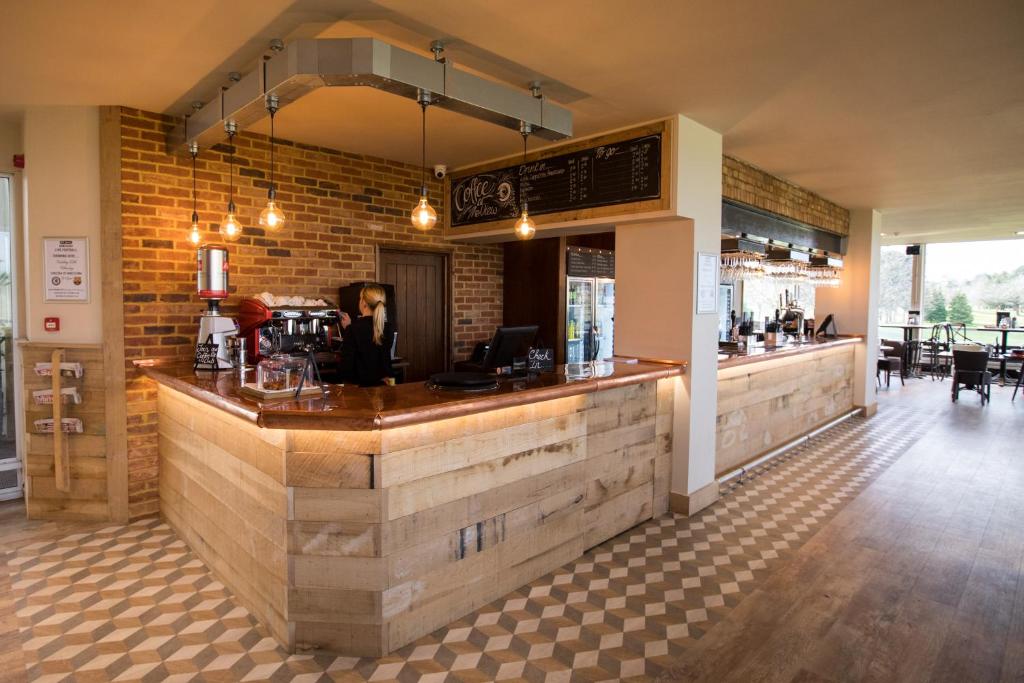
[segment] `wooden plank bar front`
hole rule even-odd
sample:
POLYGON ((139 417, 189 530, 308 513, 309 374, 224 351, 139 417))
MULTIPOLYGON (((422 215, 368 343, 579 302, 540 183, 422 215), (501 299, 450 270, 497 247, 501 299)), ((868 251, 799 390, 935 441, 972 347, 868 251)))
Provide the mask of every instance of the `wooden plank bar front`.
POLYGON ((719 362, 716 443, 716 475, 721 477, 806 434, 840 416, 849 413, 854 407, 853 381, 856 344, 863 344, 860 337, 849 337, 784 348, 777 352, 770 351, 735 355, 719 362))
POLYGON ((651 365, 647 373, 630 368, 631 382, 614 381, 597 388, 584 382, 548 400, 522 401, 426 421, 403 419, 397 427, 321 430, 261 427, 234 411, 220 410, 154 375, 158 382, 161 511, 169 523, 290 652, 322 648, 356 656, 382 656, 579 557, 586 550, 668 509, 673 389, 682 368, 651 365))

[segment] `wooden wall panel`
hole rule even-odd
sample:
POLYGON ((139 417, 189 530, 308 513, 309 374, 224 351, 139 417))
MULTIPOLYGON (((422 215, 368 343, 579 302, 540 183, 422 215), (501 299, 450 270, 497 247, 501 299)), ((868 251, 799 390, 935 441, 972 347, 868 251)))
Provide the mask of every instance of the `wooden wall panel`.
POLYGON ((102 345, 22 343, 20 350, 23 378, 25 429, 26 510, 30 519, 63 519, 106 520, 111 518, 108 491, 108 450, 106 396, 106 366, 102 345), (36 404, 33 399, 33 391, 52 388, 52 376, 38 376, 34 369, 36 363, 50 363, 54 349, 64 349, 63 361, 82 363, 84 373, 81 378, 61 377, 61 387, 77 387, 82 399, 80 404, 62 404, 62 417, 82 419, 82 434, 66 434, 64 448, 69 459, 70 491, 59 490, 56 484, 54 458, 54 435, 35 433, 34 420, 52 418, 53 406, 36 404))

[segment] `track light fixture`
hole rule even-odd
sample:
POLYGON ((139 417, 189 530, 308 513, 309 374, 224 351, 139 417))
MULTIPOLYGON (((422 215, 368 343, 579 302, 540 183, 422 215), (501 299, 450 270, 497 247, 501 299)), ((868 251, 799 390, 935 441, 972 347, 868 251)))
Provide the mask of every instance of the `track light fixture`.
POLYGON ((428 203, 427 191, 425 150, 426 152, 426 114, 427 108, 431 103, 431 94, 426 91, 420 90, 418 94, 418 101, 421 107, 422 113, 421 190, 419 201, 414 207, 410 216, 412 224, 416 229, 426 232, 432 229, 437 221, 437 211, 428 203))

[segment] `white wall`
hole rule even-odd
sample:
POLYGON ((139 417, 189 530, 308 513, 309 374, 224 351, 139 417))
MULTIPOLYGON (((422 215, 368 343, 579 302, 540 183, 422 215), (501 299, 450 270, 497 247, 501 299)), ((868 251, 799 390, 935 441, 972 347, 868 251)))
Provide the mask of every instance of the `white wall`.
MULTIPOLYGON (((720 255, 722 135, 680 116, 674 126, 673 170, 675 183, 675 211, 679 219, 616 226, 616 350, 619 354, 660 359, 689 361, 689 368, 679 385, 675 398, 672 475, 673 508, 680 496, 688 498, 703 491, 699 507, 714 501, 717 395, 717 313, 696 315, 696 266, 698 251, 720 255)), ((710 284, 717 290, 717 280, 710 284)))
POLYGON ((865 409, 866 414, 872 414, 876 408, 875 377, 878 343, 878 294, 882 218, 879 212, 869 209, 854 209, 850 215, 850 233, 848 238, 841 284, 839 288, 819 288, 816 292, 815 314, 820 322, 828 312, 834 314, 839 333, 862 335, 866 342, 858 347, 855 356, 854 404, 865 409))
POLYGON ((13 164, 13 154, 23 153, 21 116, 0 118, 0 172, 14 171, 13 164))
POLYGON ((99 133, 99 110, 95 107, 42 107, 28 109, 24 115, 23 129, 26 166, 24 173, 26 202, 24 217, 27 233, 24 258, 27 265, 25 277, 26 327, 23 334, 32 342, 99 343, 102 337, 100 234, 99 133), (90 299, 88 303, 44 303, 43 237, 87 237, 90 260, 90 299), (45 332, 43 318, 56 315, 61 321, 60 333, 45 332))

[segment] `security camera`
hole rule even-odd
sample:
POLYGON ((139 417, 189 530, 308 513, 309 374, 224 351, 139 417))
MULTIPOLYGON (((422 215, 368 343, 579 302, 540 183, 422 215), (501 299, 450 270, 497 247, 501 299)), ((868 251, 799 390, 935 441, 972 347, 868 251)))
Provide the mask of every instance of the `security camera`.
POLYGON ((433 166, 434 176, 438 179, 442 179, 446 176, 447 170, 446 165, 442 164, 438 164, 433 166))

